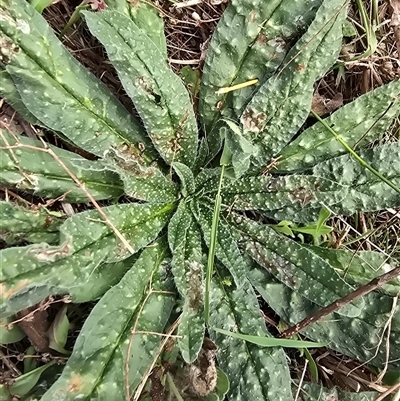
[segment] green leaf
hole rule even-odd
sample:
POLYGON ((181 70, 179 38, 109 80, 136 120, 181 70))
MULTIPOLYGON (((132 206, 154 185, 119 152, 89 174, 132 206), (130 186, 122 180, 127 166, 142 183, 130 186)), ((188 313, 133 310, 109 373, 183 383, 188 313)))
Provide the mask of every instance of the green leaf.
MULTIPOLYGON (((240 245, 248 255, 270 272, 279 280, 301 295, 321 306, 324 307, 352 292, 353 288, 343 280, 327 262, 308 248, 299 243, 278 234, 268 226, 257 223, 249 219, 235 215, 233 219, 242 239, 240 245)), ((364 305, 362 298, 343 307, 338 311, 341 315, 353 317, 361 315, 364 305)))
POLYGON ((64 349, 66 343, 69 329, 69 320, 67 314, 68 305, 64 305, 57 314, 48 331, 47 334, 49 338, 49 347, 54 350, 65 355, 70 353, 64 349))
POLYGON ((31 0, 30 3, 35 9, 37 12, 42 13, 43 13, 44 9, 51 5, 53 1, 54 0, 31 0))
POLYGON ((25 0, 0 0, 0 12, 3 16, 0 21, 0 39, 2 43, 3 61, 6 71, 10 74, 23 103, 36 118, 51 129, 62 133, 78 146, 100 157, 113 148, 118 148, 127 142, 133 144, 143 143, 146 147, 151 146, 140 126, 104 85, 81 65, 63 46, 42 16, 25 0))
POLYGON ((221 369, 217 368, 217 381, 216 390, 215 390, 219 398, 219 400, 223 401, 225 396, 229 391, 230 387, 230 384, 228 376, 221 369))
POLYGON ((317 343, 299 340, 282 339, 270 337, 261 336, 247 335, 217 328, 213 328, 216 332, 239 339, 255 344, 261 347, 278 347, 295 348, 299 349, 304 348, 311 348, 326 347, 327 343, 317 343))
POLYGON ((300 214, 305 207, 318 206, 322 204, 333 205, 343 200, 347 196, 348 188, 339 182, 334 182, 322 176, 291 175, 277 177, 265 176, 260 176, 252 177, 246 176, 234 182, 226 184, 223 188, 222 193, 224 203, 231 206, 234 210, 256 210, 269 211, 285 207, 291 209, 291 213, 287 217, 295 221, 291 215, 300 214))
POLYGON ((29 208, 12 202, 0 201, 0 239, 4 241, 9 245, 14 245, 22 242, 41 243, 39 242, 57 243, 59 236, 59 228, 63 221, 60 213, 60 216, 53 215, 44 208, 33 207, 29 208))
MULTIPOLYGON (((314 253, 328 262, 345 281, 352 285, 360 286, 366 284, 374 278, 379 276, 395 268, 397 261, 388 258, 385 254, 372 251, 355 251, 340 249, 332 249, 305 245, 314 253)), ((390 281, 381 287, 376 291, 392 296, 397 296, 400 292, 400 278, 390 281)))
MULTIPOLYGON (((330 206, 330 209, 337 214, 352 214, 356 211, 372 211, 384 209, 390 207, 396 207, 400 206, 400 194, 390 187, 378 177, 364 167, 350 155, 343 155, 320 163, 315 166, 313 170, 313 174, 319 177, 330 180, 335 183, 349 187, 348 195, 343 200, 336 204, 330 206)), ((400 163, 397 162, 400 158, 400 143, 389 143, 370 149, 362 150, 358 153, 362 158, 367 163, 395 185, 400 186, 400 163)))
POLYGON ((346 0, 324 0, 308 30, 287 55, 279 72, 265 82, 247 105, 241 116, 241 121, 245 138, 258 147, 258 154, 253 160, 254 164, 260 168, 266 165, 272 157, 278 153, 290 140, 300 128, 308 117, 310 110, 315 81, 326 73, 336 60, 339 54, 342 38, 342 24, 346 14, 346 0))
POLYGON ((43 125, 26 107, 22 101, 20 96, 12 79, 9 73, 5 69, 1 63, 0 66, 0 96, 10 105, 28 122, 33 125, 37 125, 41 126, 43 125))
POLYGON ((24 353, 25 357, 23 361, 24 368, 23 370, 25 374, 37 368, 38 360, 34 356, 36 355, 36 351, 34 347, 35 346, 31 346, 26 349, 24 353))
POLYGON ((179 72, 180 77, 181 77, 192 96, 194 98, 196 98, 200 89, 201 78, 200 71, 197 69, 193 69, 189 66, 184 66, 179 72))
MULTIPOLYGON (((29 192, 39 196, 54 198, 65 195, 66 202, 89 202, 88 197, 76 184, 66 171, 53 156, 40 149, 44 149, 41 141, 21 136, 16 137, 8 132, 0 130, 0 169, 1 173, 0 184, 9 187, 29 192)), ((117 198, 123 194, 122 184, 116 174, 107 170, 101 161, 89 161, 74 153, 47 145, 85 187, 95 200, 117 198)))
POLYGON ((163 55, 165 60, 167 59, 167 49, 166 38, 164 32, 164 23, 160 13, 156 6, 144 0, 137 0, 133 1, 125 0, 107 0, 107 10, 115 10, 125 14, 132 19, 132 20, 156 45, 163 55))
POLYGON ((189 166, 193 165, 197 150, 197 126, 189 95, 182 81, 170 70, 159 49, 137 25, 124 15, 115 11, 104 11, 100 13, 83 12, 89 28, 105 47, 109 58, 112 62, 127 93, 131 97, 149 135, 160 154, 169 164, 175 161, 181 162, 189 166))
POLYGON ((201 234, 197 225, 192 216, 189 206, 185 203, 181 202, 175 214, 170 221, 168 228, 168 239, 172 255, 172 271, 176 286, 184 302, 180 325, 179 325, 177 334, 184 337, 177 341, 183 357, 187 363, 192 363, 197 357, 202 347, 205 329, 204 316, 204 290, 203 286, 205 266, 204 267, 201 242, 201 234))
MULTIPOLYGON (((71 216, 60 228, 60 245, 54 246, 42 244, 4 249, 0 254, 3 269, 0 290, 2 297, 1 312, 7 316, 41 301, 48 296, 69 294, 74 302, 82 302, 96 299, 117 282, 120 278, 132 265, 131 254, 116 237, 113 231, 101 218, 96 209, 71 216)), ((103 208, 104 212, 131 246, 135 253, 155 239, 170 217, 172 205, 122 204, 103 208)))
MULTIPOLYGON (((400 112, 400 81, 393 81, 361 96, 354 101, 344 106, 323 121, 335 129, 346 143, 353 148, 363 147, 380 138, 392 123, 394 119, 400 112)), ((282 150, 277 170, 282 172, 305 169, 318 163, 346 153, 343 147, 321 123, 317 122, 298 136, 293 142, 282 150)))
POLYGON ((130 393, 134 391, 154 358, 163 337, 144 332, 163 332, 175 301, 173 294, 155 292, 149 295, 147 286, 151 282, 153 291, 170 291, 172 282, 166 277, 166 263, 164 258, 167 250, 166 241, 159 241, 144 250, 134 266, 128 271, 119 284, 110 289, 97 304, 85 322, 75 344, 73 352, 69 359, 61 377, 42 397, 41 401, 72 401, 77 399, 116 400, 125 400, 126 359, 128 355, 130 393), (133 337, 131 332, 134 327, 136 332, 133 337), (131 338, 133 340, 129 349, 131 338))
POLYGON ((381 395, 377 392, 359 392, 355 393, 351 392, 347 392, 335 387, 330 389, 325 388, 319 384, 307 383, 303 383, 300 392, 301 396, 301 400, 308 401, 334 400, 347 401, 374 401, 381 395))
MULTIPOLYGON (((307 327, 300 333, 311 340, 329 343, 329 348, 362 362, 366 362, 371 366, 383 367, 387 362, 387 354, 386 343, 389 347, 390 353, 389 369, 400 369, 400 308, 398 304, 393 312, 393 298, 377 292, 373 292, 364 296, 365 303, 361 314, 354 318, 348 318, 336 313, 331 314, 307 327), (384 331, 384 328, 393 313, 390 332, 384 331)), ((250 280, 262 297, 277 314, 289 324, 293 325, 321 309, 319 305, 304 298, 296 291, 292 290, 284 284, 278 282, 262 267, 255 265, 249 275, 250 280)))
POLYGON ((6 344, 10 344, 18 342, 23 339, 27 335, 23 331, 19 326, 15 324, 10 324, 16 319, 11 316, 3 318, 0 318, 0 345, 6 344))
MULTIPOLYGON (((225 124, 229 127, 225 131, 225 142, 224 153, 227 147, 229 149, 231 156, 229 165, 232 164, 233 173, 230 173, 228 168, 226 174, 232 176, 236 179, 242 176, 246 173, 250 166, 250 159, 256 151, 255 147, 243 137, 240 127, 233 122, 229 120, 224 120, 225 124)), ((223 164, 227 164, 229 163, 220 163, 223 164)), ((221 159, 224 157, 222 155, 221 159)))
POLYGON ((192 172, 189 167, 184 164, 177 162, 173 162, 172 166, 179 177, 179 178, 181 182, 181 191, 183 196, 186 197, 193 194, 195 191, 195 180, 192 172))
POLYGON ((140 152, 134 147, 125 145, 119 148, 113 149, 109 151, 103 160, 104 164, 111 170, 118 173, 123 183, 125 194, 130 197, 136 199, 152 203, 164 203, 171 202, 177 199, 177 185, 171 181, 171 177, 167 177, 155 164, 147 165, 143 159, 140 152))
MULTIPOLYGON (((219 366, 229 378, 230 389, 226 398, 231 401, 278 400, 287 401, 292 400, 290 385, 290 375, 284 351, 279 347, 267 348, 258 346, 237 338, 217 333, 213 330, 210 330, 211 337, 218 347, 217 356, 219 366), (234 356, 234 360, 225 356, 234 356)), ((210 323, 211 327, 220 327, 226 330, 235 330, 247 334, 256 334, 260 336, 268 336, 264 321, 260 314, 257 299, 252 288, 246 279, 241 283, 240 287, 230 287, 224 286, 218 275, 214 279, 211 289, 211 308, 210 323)))
POLYGON ((57 362, 53 360, 43 366, 31 371, 26 374, 19 376, 12 385, 8 387, 4 384, 0 384, 0 401, 8 401, 10 398, 10 394, 15 395, 22 396, 26 394, 35 387, 36 384, 39 380, 42 373, 57 362))
POLYGON ((281 63, 297 35, 307 27, 315 16, 316 9, 320 6, 322 0, 301 1, 283 0, 272 0, 268 1, 258 0, 232 0, 225 11, 214 33, 207 55, 204 67, 200 97, 200 114, 207 133, 211 133, 221 115, 236 119, 251 96, 254 90, 253 86, 222 95, 216 93, 219 88, 226 87, 242 83, 255 78, 259 79, 259 86, 274 73, 281 63), (222 103, 217 107, 218 102, 222 103))

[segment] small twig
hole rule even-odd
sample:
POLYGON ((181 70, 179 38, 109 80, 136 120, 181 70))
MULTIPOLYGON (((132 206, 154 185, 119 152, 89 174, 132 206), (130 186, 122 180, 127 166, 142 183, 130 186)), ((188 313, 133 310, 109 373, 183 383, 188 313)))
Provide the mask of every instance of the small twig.
POLYGON ((386 397, 394 392, 399 389, 400 389, 400 382, 399 382, 392 386, 386 391, 374 400, 375 401, 383 401, 386 397))
POLYGON ((295 397, 294 401, 297 401, 299 398, 300 393, 304 379, 308 364, 308 360, 306 358, 302 374, 295 397))
POLYGON ((165 338, 160 345, 160 346, 154 356, 153 361, 149 366, 146 371, 140 383, 137 388, 133 397, 133 401, 137 401, 139 398, 146 384, 147 380, 153 369, 159 356, 166 345, 173 332, 175 331, 178 326, 180 322, 180 316, 170 327, 167 332, 168 337, 165 338))
POLYGON ((182 8, 194 6, 199 4, 203 3, 203 0, 189 0, 180 2, 174 4, 174 8, 178 8, 176 9, 182 8))
POLYGON ((199 64, 201 60, 200 59, 184 60, 172 59, 168 59, 169 63, 173 64, 188 65, 197 65, 199 64))
POLYGON ((368 283, 360 287, 352 293, 334 302, 322 309, 310 315, 295 325, 284 331, 280 336, 282 338, 289 338, 297 334, 311 324, 323 318, 348 304, 381 287, 389 281, 394 279, 400 275, 400 266, 399 266, 389 272, 375 278, 368 283))
MULTIPOLYGON (((130 401, 131 397, 130 392, 129 369, 130 355, 134 337, 138 333, 136 330, 139 320, 139 319, 146 304, 151 295, 156 293, 159 294, 171 294, 171 292, 165 291, 154 291, 152 287, 152 277, 150 277, 149 286, 149 290, 145 298, 140 307, 135 320, 130 336, 126 354, 125 365, 125 383, 126 401, 130 401)), ((158 332, 157 335, 161 335, 158 332)), ((171 336, 167 336, 168 339, 171 336)))

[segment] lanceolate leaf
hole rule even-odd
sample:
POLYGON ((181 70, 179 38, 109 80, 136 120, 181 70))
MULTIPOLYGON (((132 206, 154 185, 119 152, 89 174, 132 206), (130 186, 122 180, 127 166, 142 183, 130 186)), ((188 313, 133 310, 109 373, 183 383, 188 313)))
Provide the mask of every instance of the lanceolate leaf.
MULTIPOLYGON (((9 315, 39 302, 49 295, 57 294, 61 295, 68 294, 77 302, 92 300, 102 295, 129 266, 119 262, 131 256, 129 252, 117 238, 109 226, 103 221, 96 210, 77 214, 65 221, 60 230, 60 245, 54 246, 42 244, 11 248, 1 251, 2 269, 2 283, 0 283, 0 293, 2 297, 1 313, 9 315)), ((104 212, 136 252, 154 240, 167 221, 173 205, 121 204, 103 208, 104 212)))
POLYGON ((145 332, 157 332, 162 333, 169 317, 175 300, 173 294, 152 293, 146 300, 150 279, 153 290, 171 291, 171 281, 166 278, 164 259, 168 248, 163 240, 145 249, 137 261, 117 285, 110 289, 97 304, 83 326, 67 364, 60 379, 42 396, 42 401, 72 401, 77 399, 86 400, 92 399, 101 400, 126 400, 126 360, 128 356, 129 376, 128 381, 131 394, 139 383, 155 355, 161 341, 162 337, 145 332), (132 334, 133 327, 139 333, 132 334), (134 322, 138 319, 136 327, 134 322))
POLYGON ((249 103, 240 118, 244 128, 244 136, 251 142, 259 147, 258 155, 254 159, 255 166, 262 167, 288 143, 307 118, 310 110, 314 83, 320 77, 329 69, 336 60, 340 49, 342 37, 342 25, 346 12, 346 0, 325 0, 317 13, 316 17, 305 34, 291 50, 286 57, 279 72, 264 83, 249 103))
POLYGON ((112 62, 127 93, 133 100, 136 108, 154 145, 164 159, 169 163, 176 161, 184 163, 189 166, 193 165, 197 150, 197 126, 189 94, 180 78, 170 70, 160 50, 149 38, 131 19, 116 11, 104 11, 100 13, 85 12, 85 16, 89 29, 103 44, 106 48, 109 58, 112 62))
MULTIPOLYGON (((400 112, 400 81, 393 81, 361 96, 354 101, 342 107, 324 121, 337 132, 347 144, 356 150, 370 143, 375 140, 379 139, 400 112)), ((345 149, 321 123, 317 123, 306 130, 280 153, 279 163, 277 169, 279 171, 289 171, 305 169, 317 163, 334 157, 346 153, 345 149)))
POLYGON ((191 195, 195 192, 195 180, 192 172, 189 167, 188 167, 184 164, 178 162, 174 162, 172 166, 179 177, 179 178, 181 182, 181 192, 184 197, 191 195))
MULTIPOLYGON (((308 299, 323 307, 343 297, 353 291, 353 288, 344 281, 326 261, 302 245, 282 235, 277 234, 273 229, 245 218, 235 216, 234 219, 242 239, 241 245, 246 253, 286 285, 308 299)), ((361 299, 340 309, 338 313, 344 316, 357 317, 362 312, 363 304, 361 299)))
MULTIPOLYGON (((228 376, 230 383, 230 390, 227 397, 230 401, 260 401, 275 400, 288 401, 292 400, 290 385, 290 375, 284 352, 281 347, 273 348, 263 348, 240 339, 218 333, 210 328, 210 334, 213 340, 218 345, 217 357, 220 367, 228 376), (228 354, 232 358, 226 358, 228 354)), ((210 323, 211 327, 216 327, 231 331, 260 336, 270 336, 265 327, 264 321, 260 314, 257 300, 252 288, 246 279, 241 284, 239 288, 224 285, 219 275, 225 276, 223 270, 218 269, 219 273, 216 277, 211 288, 211 308, 210 323)))
POLYGON ((178 330, 178 335, 184 336, 177 341, 183 357, 187 363, 192 363, 196 358, 202 346, 203 342, 205 327, 204 318, 204 292, 203 279, 205 268, 203 261, 201 238, 201 234, 197 224, 194 220, 191 213, 190 208, 186 203, 182 202, 179 206, 168 227, 168 238, 172 256, 172 271, 177 288, 184 301, 182 317, 178 330))
MULTIPOLYGON (((324 248, 311 245, 307 247, 330 264, 341 277, 347 282, 352 285, 360 286, 366 284, 374 278, 383 274, 395 268, 397 261, 391 259, 384 254, 379 252, 369 251, 353 251, 349 250, 324 248)), ((376 290, 391 296, 397 296, 400 292, 400 278, 393 280, 376 290)))
POLYGON ((284 207, 289 207, 301 213, 304 207, 318 206, 322 204, 333 205, 345 198, 348 192, 348 188, 338 183, 320 177, 301 175, 279 176, 278 177, 268 176, 244 177, 234 182, 225 184, 222 193, 224 203, 237 210, 264 210, 268 211, 278 209, 284 207))
MULTIPOLYGON (((389 368, 400 369, 400 307, 398 303, 391 319, 391 326, 390 331, 384 331, 384 328, 391 316, 394 303, 393 298, 376 292, 372 292, 364 297, 365 305, 360 316, 353 318, 347 318, 336 313, 329 315, 322 320, 314 323, 300 332, 311 340, 329 342, 328 347, 363 362, 367 362, 373 366, 382 367, 388 362, 386 345, 389 337, 389 345, 390 355, 389 368)), ((311 314, 321 309, 318 305, 304 298, 297 292, 278 282, 264 269, 256 266, 249 276, 252 283, 267 303, 274 309, 277 314, 289 324, 295 324, 311 314)))
MULTIPOLYGON (((65 195, 65 200, 71 202, 88 202, 89 200, 86 194, 80 189, 67 172, 52 155, 41 150, 43 146, 42 142, 21 136, 17 137, 3 130, 0 130, 0 184, 10 187, 33 193, 40 196, 54 198, 65 195), (19 146, 17 149, 12 146, 19 146)), ((79 180, 94 199, 98 200, 102 199, 117 198, 123 194, 123 186, 117 175, 111 171, 107 171, 104 165, 99 161, 89 161, 74 153, 49 145, 56 155, 79 180)))
POLYGON ((0 64, 0 97, 2 98, 18 112, 26 121, 34 125, 42 125, 38 119, 28 110, 22 101, 20 96, 10 75, 5 69, 5 67, 0 64))
MULTIPOLYGON (((315 166, 313 170, 314 175, 327 179, 339 184, 349 186, 349 192, 345 199, 330 208, 338 214, 351 214, 358 210, 367 211, 371 211, 383 209, 389 207, 396 207, 400 206, 400 194, 383 182, 376 176, 369 171, 350 155, 344 155, 320 163, 315 166)), ((397 186, 400 187, 400 143, 389 143, 384 145, 358 152, 362 159, 397 186)))
POLYGON ((266 80, 276 69, 281 63, 298 33, 309 25, 315 14, 316 8, 320 5, 322 0, 300 1, 286 0, 258 1, 242 0, 232 0, 223 15, 215 32, 208 51, 203 73, 200 102, 200 111, 206 130, 210 133, 221 114, 234 118, 238 117, 240 112, 254 90, 254 86, 232 92, 227 95, 220 95, 216 93, 219 88, 232 86, 255 78, 259 79, 259 84, 266 80))
POLYGON ((58 242, 59 234, 59 228, 63 221, 61 214, 53 213, 43 208, 29 208, 18 205, 16 203, 0 201, 0 238, 8 244, 13 245, 21 242, 25 242, 37 243, 41 242, 54 243, 58 242))
POLYGON ((164 23, 159 11, 153 3, 149 3, 144 0, 137 0, 133 1, 125 0, 107 0, 107 10, 116 10, 130 17, 133 21, 157 46, 164 56, 164 59, 167 59, 167 51, 166 38, 164 32, 164 23))
POLYGON ((65 135, 77 145, 101 158, 110 148, 117 148, 127 142, 136 144, 140 143, 149 144, 140 127, 105 86, 74 59, 62 45, 41 15, 24 0, 0 0, 0 38, 2 50, 2 61, 6 70, 11 76, 24 104, 35 117, 48 127, 65 135))

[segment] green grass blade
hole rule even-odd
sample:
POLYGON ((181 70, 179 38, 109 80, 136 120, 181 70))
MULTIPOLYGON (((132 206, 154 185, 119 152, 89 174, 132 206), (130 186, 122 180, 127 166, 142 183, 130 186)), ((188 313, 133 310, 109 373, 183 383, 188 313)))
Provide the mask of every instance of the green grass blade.
POLYGON ((311 348, 326 347, 328 343, 317 343, 306 341, 298 340, 282 339, 270 337, 247 335, 218 328, 211 328, 219 333, 236 338, 258 345, 262 347, 276 347, 295 348, 299 349, 306 348, 311 348))

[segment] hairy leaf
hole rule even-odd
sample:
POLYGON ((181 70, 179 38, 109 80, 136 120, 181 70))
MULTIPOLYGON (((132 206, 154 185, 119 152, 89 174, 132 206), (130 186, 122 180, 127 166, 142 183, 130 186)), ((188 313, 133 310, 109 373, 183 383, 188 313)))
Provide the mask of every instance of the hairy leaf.
MULTIPOLYGON (((359 286, 367 283, 374 278, 383 274, 395 268, 397 261, 389 258, 383 253, 371 251, 355 251, 339 249, 332 249, 315 246, 307 246, 313 252, 328 262, 343 279, 350 284, 359 286)), ((391 281, 378 289, 377 292, 382 292, 390 296, 397 296, 400 292, 400 279, 398 278, 391 281)))
MULTIPOLYGON (((0 130, 0 168, 1 174, 0 181, 1 185, 29 192, 40 196, 52 198, 63 196, 66 201, 73 202, 89 202, 88 197, 76 184, 67 172, 51 154, 39 149, 45 149, 41 141, 21 136, 17 137, 3 130, 0 130)), ((122 184, 116 174, 107 170, 101 161, 89 161, 74 153, 48 145, 70 172, 74 174, 95 200, 117 198, 123 194, 122 184)))
POLYGON ((255 78, 259 79, 259 85, 269 77, 278 67, 284 58, 297 35, 308 26, 315 15, 316 8, 320 5, 322 0, 299 1, 287 0, 258 1, 242 0, 232 0, 223 15, 213 36, 204 66, 200 100, 200 111, 205 128, 210 133, 221 114, 236 119, 255 88, 253 87, 246 88, 222 95, 216 93, 219 88, 232 86, 255 78))
POLYGON ((178 342, 184 360, 188 363, 192 363, 196 358, 202 346, 205 331, 204 314, 204 291, 203 284, 205 267, 203 261, 202 253, 201 234, 197 225, 192 216, 189 206, 185 203, 181 203, 171 220, 168 227, 168 238, 172 256, 172 271, 177 288, 184 301, 183 310, 180 324, 178 330, 178 335, 184 336, 178 342))
MULTIPOLYGON (((259 224, 243 217, 234 215, 233 219, 242 238, 241 247, 256 261, 281 281, 299 294, 314 302, 322 307, 326 306, 353 291, 353 288, 344 281, 326 261, 306 247, 284 236, 278 234, 272 229, 265 225, 259 224)), ((364 306, 362 300, 358 300, 341 308, 338 313, 344 316, 354 317, 360 315, 364 306)))
POLYGON ((0 0, 0 41, 2 49, 1 61, 12 78, 24 104, 35 117, 49 128, 62 133, 77 145, 94 154, 101 157, 112 148, 118 147, 127 142, 134 144, 142 143, 150 144, 138 124, 104 85, 71 56, 54 34, 42 16, 24 0, 0 0))
MULTIPOLYGON (((393 81, 361 96, 354 101, 342 107, 324 121, 337 132, 347 144, 356 150, 370 143, 376 139, 379 139, 400 112, 400 81, 393 81)), ((277 171, 290 171, 308 168, 319 162, 327 160, 347 152, 343 147, 321 123, 317 123, 305 131, 289 145, 281 151, 277 171)))
POLYGON ((224 285, 219 276, 224 276, 224 271, 219 269, 219 274, 215 277, 211 290, 211 297, 210 334, 213 340, 218 345, 217 357, 220 367, 227 375, 230 381, 230 388, 227 399, 234 401, 258 401, 277 400, 288 401, 292 400, 290 385, 290 375, 284 352, 281 347, 269 348, 263 348, 240 339, 214 332, 211 327, 216 327, 231 331, 254 335, 270 337, 266 329, 264 321, 260 314, 257 299, 251 286, 245 278, 240 287, 224 285), (225 357, 228 355, 234 356, 234 359, 225 357))
POLYGON ((181 182, 181 191, 183 196, 186 197, 193 194, 195 191, 195 180, 192 172, 189 167, 188 167, 184 164, 178 162, 174 162, 172 165, 177 174, 178 175, 181 182))
POLYGON ((92 399, 101 400, 122 400, 126 398, 126 389, 125 385, 127 356, 128 358, 129 376, 128 381, 131 392, 136 388, 153 358, 161 340, 160 336, 143 332, 163 332, 175 301, 173 294, 154 293, 146 298, 150 279, 153 291, 171 291, 171 282, 165 278, 165 267, 163 263, 167 248, 165 242, 161 241, 144 250, 137 261, 116 286, 107 291, 92 311, 82 328, 71 355, 60 379, 42 396, 42 401, 72 401, 77 399, 86 400, 92 399), (132 334, 133 329, 140 333, 132 334))
MULTIPOLYGON (((394 299, 386 295, 373 292, 365 296, 365 305, 360 316, 353 318, 348 318, 336 313, 329 315, 322 320, 315 322, 300 332, 311 340, 329 342, 328 347, 362 362, 367 362, 374 366, 383 367, 387 360, 387 345, 389 346, 390 354, 389 368, 400 369, 400 307, 398 303, 393 312, 394 299), (383 330, 392 313, 390 332, 383 330)), ((249 275, 250 280, 264 299, 275 311, 280 317, 290 324, 295 324, 314 312, 319 311, 321 307, 306 299, 285 285, 276 281, 266 270, 260 267, 255 267, 249 275)))
POLYGON ((131 97, 153 143, 164 159, 169 163, 176 161, 184 163, 189 166, 193 165, 197 150, 197 126, 189 95, 182 81, 170 70, 159 49, 133 21, 121 13, 114 11, 104 11, 100 13, 84 13, 90 31, 104 44, 110 60, 111 60, 127 93, 131 97))
POLYGON ((270 176, 244 177, 234 182, 226 184, 223 188, 222 193, 224 203, 237 210, 273 210, 285 207, 293 209, 300 214, 304 207, 317 207, 322 204, 332 205, 342 201, 347 195, 348 187, 321 177, 301 175, 290 175, 277 177, 270 176))
POLYGON ((34 207, 30 209, 11 202, 0 201, 0 239, 4 241, 9 245, 14 245, 23 242, 39 243, 40 242, 54 243, 58 241, 59 235, 59 228, 63 221, 60 213, 53 213, 43 208, 34 207))
MULTIPOLYGON (((60 295, 69 294, 75 302, 89 301, 98 298, 112 285, 116 283, 121 276, 133 263, 130 259, 123 263, 131 254, 117 238, 109 226, 99 218, 101 217, 96 210, 77 214, 66 220, 60 229, 60 245, 56 246, 41 244, 6 249, 1 251, 2 269, 2 281, 0 285, 2 300, 0 311, 7 316, 27 307, 34 305, 50 295, 60 295)), ((122 204, 103 208, 104 212, 136 252, 154 240, 169 218, 172 205, 122 204)))
POLYGON ((107 10, 116 10, 130 17, 135 24, 155 43, 164 56, 164 59, 167 59, 167 49, 166 38, 164 32, 164 23, 160 13, 155 5, 145 0, 137 0, 133 1, 127 0, 107 0, 107 10))
POLYGON ((22 101, 20 96, 10 75, 0 63, 0 97, 2 98, 18 112, 26 121, 34 125, 42 125, 38 119, 28 110, 22 101))
MULTIPOLYGON (((400 194, 383 182, 375 175, 370 172, 350 155, 343 155, 320 163, 315 166, 312 173, 315 175, 349 187, 348 195, 339 203, 330 207, 334 212, 340 214, 351 214, 358 210, 363 211, 373 211, 387 208, 400 206, 400 194)), ((357 152, 369 165, 379 172, 394 184, 400 187, 400 143, 390 143, 370 149, 364 150, 357 152)))
POLYGON ((287 144, 305 121, 310 111, 314 82, 329 69, 336 60, 340 49, 342 37, 342 25, 346 12, 346 0, 325 0, 319 9, 314 20, 307 31, 287 55, 279 72, 264 83, 246 107, 241 118, 246 138, 260 149, 254 160, 256 167, 262 167, 287 144))

